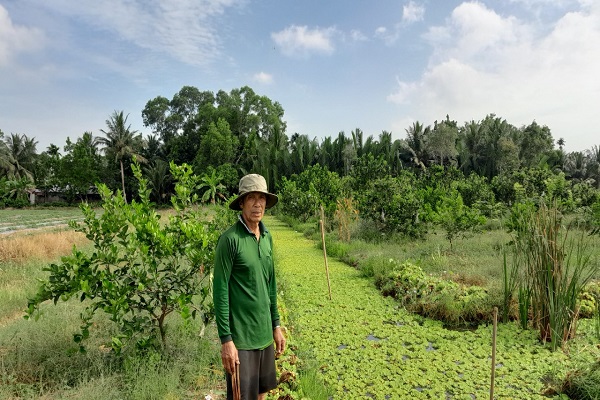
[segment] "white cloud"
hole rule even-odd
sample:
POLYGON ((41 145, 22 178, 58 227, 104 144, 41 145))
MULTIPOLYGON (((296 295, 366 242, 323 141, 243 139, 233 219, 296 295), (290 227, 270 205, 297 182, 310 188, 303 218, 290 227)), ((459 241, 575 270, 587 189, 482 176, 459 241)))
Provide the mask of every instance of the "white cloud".
POLYGON ((318 28, 310 29, 306 26, 299 26, 293 25, 279 32, 272 33, 271 37, 276 44, 280 47, 282 53, 290 57, 301 56, 307 56, 312 53, 331 54, 334 52, 333 37, 337 32, 336 28, 331 27, 323 29, 318 28))
POLYGON ((382 26, 377 28, 375 31, 375 37, 383 40, 386 45, 390 46, 396 43, 400 37, 403 30, 410 24, 423 20, 425 11, 425 7, 412 0, 409 3, 403 6, 403 12, 401 21, 396 23, 391 29, 382 26))
POLYGON ((368 40, 367 36, 362 33, 361 31, 357 30, 353 30, 350 32, 350 36, 353 41, 366 41, 368 40))
POLYGON ((408 4, 403 6, 403 10, 402 21, 407 23, 411 23, 416 22, 423 20, 424 15, 425 11, 425 7, 411 0, 408 4))
POLYGON ((14 25, 7 10, 0 4, 0 67, 8 65, 15 54, 22 52, 27 52, 34 51, 40 48, 44 39, 43 33, 38 29, 14 25))
POLYGON ((463 3, 455 9, 444 26, 431 28, 425 37, 433 47, 429 65, 419 80, 414 82, 399 82, 396 91, 388 96, 388 100, 400 104, 410 104, 408 112, 426 125, 448 114, 460 123, 473 119, 481 119, 491 112, 518 126, 530 123, 534 120, 550 127, 555 138, 564 137, 568 145, 587 149, 598 141, 593 126, 600 100, 600 82, 598 75, 600 64, 600 10, 583 7, 577 11, 566 13, 551 25, 537 29, 533 26, 512 16, 501 16, 479 3, 463 3))
POLYGON ((259 83, 264 84, 272 84, 273 82, 273 76, 270 74, 261 71, 253 76, 253 80, 259 83))
POLYGON ((385 27, 378 27, 375 31, 375 37, 379 39, 383 40, 386 45, 392 45, 398 40, 399 36, 399 26, 396 26, 394 30, 392 31, 385 27))
POLYGON ((55 12, 63 14, 88 24, 96 29, 110 32, 125 40, 142 48, 165 53, 182 62, 193 65, 206 65, 221 55, 221 42, 217 33, 218 23, 216 17, 223 14, 227 8, 240 4, 234 0, 131 0, 125 2, 121 0, 82 0, 75 2, 68 0, 54 0, 45 4, 55 12))

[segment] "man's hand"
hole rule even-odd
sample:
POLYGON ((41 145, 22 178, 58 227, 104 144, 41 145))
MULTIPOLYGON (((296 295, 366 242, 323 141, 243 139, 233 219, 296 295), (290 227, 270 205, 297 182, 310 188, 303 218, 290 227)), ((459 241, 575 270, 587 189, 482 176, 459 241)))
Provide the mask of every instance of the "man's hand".
POLYGON ((283 353, 285 349, 286 341, 281 328, 280 327, 276 327, 273 332, 273 337, 275 342, 276 348, 276 354, 279 355, 283 353))
POLYGON ((236 364, 239 364, 238 351, 233 341, 228 341, 230 342, 223 343, 221 350, 221 355, 223 366, 227 373, 231 375, 235 372, 235 368, 236 364))

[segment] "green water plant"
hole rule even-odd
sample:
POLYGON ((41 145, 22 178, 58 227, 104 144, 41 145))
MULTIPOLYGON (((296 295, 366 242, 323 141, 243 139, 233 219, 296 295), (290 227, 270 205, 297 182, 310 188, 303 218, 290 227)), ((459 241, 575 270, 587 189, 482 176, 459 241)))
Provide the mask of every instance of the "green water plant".
POLYGON ((539 332, 540 340, 544 342, 551 342, 553 350, 558 348, 574 335, 577 321, 579 317, 579 307, 578 298, 582 290, 598 271, 598 266, 593 263, 586 245, 584 232, 573 233, 562 225, 562 216, 556 206, 541 204, 539 209, 521 207, 519 213, 513 219, 513 262, 518 263, 519 273, 519 311, 522 328, 528 327, 526 317, 539 332))

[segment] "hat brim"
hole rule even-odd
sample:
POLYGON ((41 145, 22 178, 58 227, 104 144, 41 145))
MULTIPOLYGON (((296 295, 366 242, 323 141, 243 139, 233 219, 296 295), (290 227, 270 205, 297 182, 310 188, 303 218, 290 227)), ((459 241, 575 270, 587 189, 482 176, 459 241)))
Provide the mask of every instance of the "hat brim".
MULTIPOLYGON (((255 193, 262 193, 266 195, 266 200, 267 200, 266 204, 265 209, 269 209, 276 205, 278 201, 278 197, 277 195, 265 192, 254 192, 255 193)), ((236 211, 241 211, 240 201, 247 195, 253 192, 246 192, 248 193, 241 194, 230 203, 229 206, 230 209, 236 211)))

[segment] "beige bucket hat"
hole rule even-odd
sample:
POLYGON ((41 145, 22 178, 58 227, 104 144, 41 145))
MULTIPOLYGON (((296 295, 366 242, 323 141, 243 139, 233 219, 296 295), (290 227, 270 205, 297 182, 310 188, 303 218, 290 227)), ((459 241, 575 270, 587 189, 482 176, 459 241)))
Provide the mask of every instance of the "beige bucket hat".
POLYGON ((258 174, 249 174, 242 177, 239 182, 239 196, 229 204, 229 208, 233 210, 241 210, 240 201, 248 194, 252 192, 259 192, 265 194, 267 200, 266 205, 266 209, 273 207, 278 201, 278 196, 268 192, 267 185, 265 178, 258 174))

